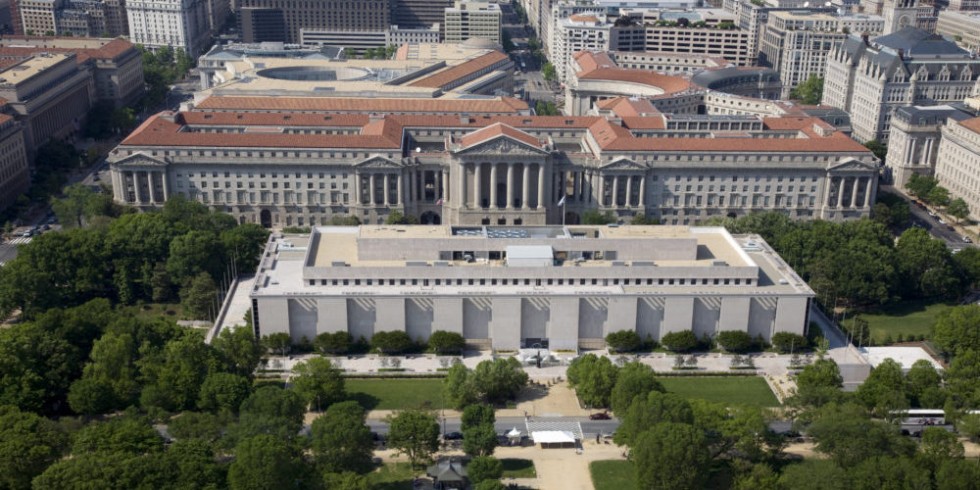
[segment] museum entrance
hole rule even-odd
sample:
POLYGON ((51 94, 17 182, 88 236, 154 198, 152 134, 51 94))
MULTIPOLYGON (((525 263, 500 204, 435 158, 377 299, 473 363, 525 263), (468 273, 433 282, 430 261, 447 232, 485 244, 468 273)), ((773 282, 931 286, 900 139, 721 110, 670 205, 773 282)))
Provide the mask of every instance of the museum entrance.
POLYGON ((262 227, 267 228, 272 228, 272 221, 271 212, 268 210, 262 210, 260 213, 260 223, 262 227))

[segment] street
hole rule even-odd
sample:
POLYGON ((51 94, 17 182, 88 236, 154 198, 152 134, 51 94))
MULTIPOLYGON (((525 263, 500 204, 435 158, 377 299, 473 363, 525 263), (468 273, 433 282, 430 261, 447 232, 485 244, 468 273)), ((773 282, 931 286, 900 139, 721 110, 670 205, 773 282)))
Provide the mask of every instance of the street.
POLYGON ((929 210, 922 208, 917 205, 902 193, 898 192, 891 185, 879 185, 879 192, 887 192, 901 197, 909 202, 909 206, 912 218, 913 226, 920 226, 925 229, 934 237, 945 241, 948 248, 955 250, 967 248, 976 245, 962 241, 963 234, 958 231, 948 223, 939 223, 940 216, 933 217, 929 215, 929 210))

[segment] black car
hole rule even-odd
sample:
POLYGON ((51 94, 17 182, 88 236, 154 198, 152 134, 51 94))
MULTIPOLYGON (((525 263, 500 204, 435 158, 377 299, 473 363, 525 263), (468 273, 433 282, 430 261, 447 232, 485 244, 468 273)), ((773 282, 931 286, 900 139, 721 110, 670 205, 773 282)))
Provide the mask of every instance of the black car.
POLYGON ((450 432, 446 434, 445 433, 444 439, 447 440, 462 440, 464 435, 460 432, 454 431, 455 432, 450 432))
POLYGON ((606 412, 597 412, 599 413, 594 413, 589 416, 590 421, 591 420, 610 420, 611 416, 606 412))

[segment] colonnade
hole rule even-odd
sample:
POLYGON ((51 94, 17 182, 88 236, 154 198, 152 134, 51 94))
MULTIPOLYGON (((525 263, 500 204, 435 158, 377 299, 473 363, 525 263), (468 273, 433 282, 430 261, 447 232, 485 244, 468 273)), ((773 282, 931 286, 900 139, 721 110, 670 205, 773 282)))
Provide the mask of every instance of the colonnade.
POLYGON ((827 205, 839 208, 847 207, 856 209, 870 206, 870 202, 872 191, 873 180, 871 178, 858 176, 850 177, 842 176, 831 178, 829 185, 836 186, 836 192, 828 193, 828 200, 827 205), (858 193, 862 179, 865 181, 865 190, 863 198, 858 204, 858 193), (848 189, 850 192, 850 198, 845 207, 844 197, 847 193, 848 189))
POLYGON ((463 170, 460 174, 460 187, 463 193, 462 199, 469 207, 476 208, 505 209, 530 209, 533 200, 537 209, 542 209, 545 203, 546 189, 545 165, 541 163, 502 163, 481 162, 463 164, 463 170), (535 165, 537 182, 536 193, 532 195, 532 169, 535 165), (489 173, 488 178, 489 195, 484 195, 483 188, 483 181, 484 173, 489 173), (468 195, 469 188, 467 177, 472 173, 473 177, 473 196, 468 195), (501 193, 498 188, 502 175, 504 179, 504 189, 501 193), (518 185, 516 180, 520 174, 520 200, 517 199, 518 185), (486 197, 487 205, 483 205, 486 197), (505 199, 502 206, 500 200, 505 199))
POLYGON ((124 197, 125 202, 139 204, 162 204, 169 199, 168 182, 168 178, 165 171, 143 170, 145 171, 125 171, 122 177, 124 180, 121 187, 127 190, 124 197), (131 186, 133 190, 132 195, 127 191, 131 186), (156 192, 159 188, 160 192, 156 192))

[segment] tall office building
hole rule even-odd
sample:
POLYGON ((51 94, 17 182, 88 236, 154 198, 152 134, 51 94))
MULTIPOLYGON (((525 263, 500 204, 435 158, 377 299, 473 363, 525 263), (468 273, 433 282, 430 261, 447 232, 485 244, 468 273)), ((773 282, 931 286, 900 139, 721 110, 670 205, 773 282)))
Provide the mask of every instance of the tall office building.
POLYGON ((196 57, 208 48, 211 33, 208 12, 207 0, 129 0, 126 5, 131 41, 154 49, 166 46, 176 49, 183 49, 190 57, 196 57))
POLYGON ((410 29, 427 28, 439 23, 441 32, 444 32, 445 10, 454 6, 455 0, 393 0, 391 23, 402 29, 410 29))
POLYGON ((483 2, 463 0, 457 0, 453 7, 445 9, 444 33, 445 32, 445 43, 460 43, 471 38, 479 38, 486 39, 499 44, 502 39, 501 25, 502 21, 502 15, 499 5, 483 2))
POLYGON ((270 42, 286 42, 286 37, 284 13, 281 9, 271 8, 241 8, 238 12, 238 24, 242 42, 247 43, 270 42))
POLYGON ((365 31, 380 33, 383 42, 384 34, 391 24, 391 0, 321 0, 317 1, 303 0, 238 0, 238 8, 282 9, 287 43, 300 43, 303 30, 316 33, 332 33, 365 31))

